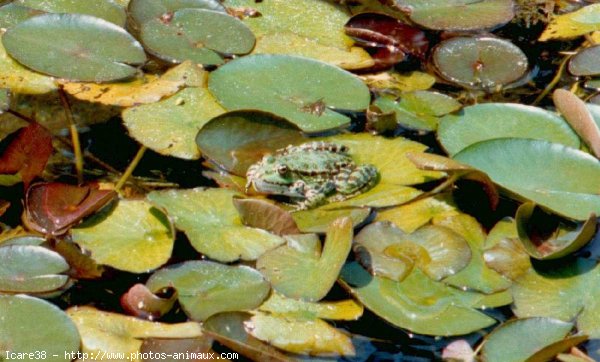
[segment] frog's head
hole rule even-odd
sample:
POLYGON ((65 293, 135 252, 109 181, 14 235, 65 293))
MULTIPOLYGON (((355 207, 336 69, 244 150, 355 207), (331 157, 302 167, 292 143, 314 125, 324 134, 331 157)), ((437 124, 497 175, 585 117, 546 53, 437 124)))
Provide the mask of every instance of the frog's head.
POLYGON ((289 167, 271 155, 267 155, 259 162, 249 167, 247 174, 247 182, 246 187, 247 191, 252 185, 257 192, 269 194, 282 195, 292 197, 303 197, 302 191, 297 184, 294 174, 290 171, 289 167))

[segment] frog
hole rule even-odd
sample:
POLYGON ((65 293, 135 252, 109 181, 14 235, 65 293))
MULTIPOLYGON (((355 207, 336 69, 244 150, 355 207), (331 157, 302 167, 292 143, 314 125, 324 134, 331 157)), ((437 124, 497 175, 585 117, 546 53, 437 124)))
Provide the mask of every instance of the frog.
POLYGON ((379 176, 377 168, 370 164, 363 164, 357 165, 349 154, 349 148, 341 144, 322 141, 314 141, 296 145, 291 145, 266 155, 258 162, 249 167, 246 174, 247 180, 246 189, 247 193, 251 187, 261 194, 287 196, 295 203, 297 210, 311 209, 327 202, 336 202, 345 200, 365 192, 377 182, 379 176))

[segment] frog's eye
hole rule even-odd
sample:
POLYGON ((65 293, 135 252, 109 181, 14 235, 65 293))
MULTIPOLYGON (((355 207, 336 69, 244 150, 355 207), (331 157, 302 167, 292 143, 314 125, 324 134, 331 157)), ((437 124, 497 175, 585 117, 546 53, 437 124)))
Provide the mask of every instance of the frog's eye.
POLYGON ((279 167, 278 165, 277 172, 281 175, 285 175, 289 170, 287 166, 285 165, 280 165, 279 167))

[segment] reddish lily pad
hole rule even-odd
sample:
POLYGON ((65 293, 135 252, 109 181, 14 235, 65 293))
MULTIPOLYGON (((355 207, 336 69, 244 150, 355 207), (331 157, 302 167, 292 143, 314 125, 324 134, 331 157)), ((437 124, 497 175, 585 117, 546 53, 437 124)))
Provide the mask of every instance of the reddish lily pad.
POLYGON ((135 284, 124 294, 122 296, 120 300, 122 307, 130 314, 140 318, 152 320, 160 317, 170 311, 174 304, 177 298, 178 297, 174 294, 169 298, 162 298, 154 294, 143 284, 135 284))
POLYGON ((576 76, 594 76, 600 74, 600 62, 597 60, 600 56, 600 45, 596 45, 588 48, 585 48, 578 52, 569 62, 568 69, 570 73, 576 76))
POLYGON ((255 227, 270 231, 278 235, 293 234, 299 234, 300 231, 293 217, 290 213, 273 203, 264 200, 248 199, 234 199, 234 204, 240 214, 241 219, 244 224, 251 227, 255 227))

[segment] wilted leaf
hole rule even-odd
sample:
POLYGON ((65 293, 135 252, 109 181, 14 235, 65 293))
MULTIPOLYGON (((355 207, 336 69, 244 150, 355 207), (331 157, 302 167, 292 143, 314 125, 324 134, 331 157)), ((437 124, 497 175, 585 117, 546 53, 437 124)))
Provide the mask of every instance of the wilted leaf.
POLYGON ((154 294, 143 284, 138 283, 132 286, 126 293, 121 296, 120 301, 122 307, 130 314, 139 318, 151 320, 159 318, 171 310, 177 298, 177 294, 173 294, 170 298, 162 298, 154 294))
POLYGON ((467 362, 474 362, 476 354, 473 350, 469 343, 465 339, 460 339, 452 342, 445 347, 442 354, 442 358, 444 361, 467 362))
POLYGON ((584 102, 571 92, 563 89, 556 89, 553 94, 553 100, 557 108, 585 143, 589 146, 596 158, 600 158, 600 128, 595 122, 592 115, 586 106, 584 102))
POLYGON ((181 306, 189 317, 195 320, 205 320, 212 315, 224 312, 249 310, 258 307, 268 295, 270 287, 261 274, 254 269, 246 266, 229 266, 207 261, 189 261, 184 263, 159 270, 153 274, 146 284, 149 290, 155 293, 165 288, 175 288, 181 306))
POLYGON ((597 19, 600 14, 600 4, 591 4, 576 11, 556 16, 552 20, 540 37, 539 41, 545 41, 553 39, 565 39, 574 38, 600 29, 600 21, 597 19))
POLYGON ((299 234, 300 232, 293 217, 290 213, 273 203, 264 200, 252 199, 234 199, 233 202, 240 215, 241 220, 244 225, 263 229, 278 235, 293 234, 299 234))
POLYGON ((485 242, 485 249, 483 255, 486 265, 490 268, 507 278, 514 281, 531 267, 530 257, 519 240, 515 221, 512 219, 506 219, 497 223, 490 231, 485 242))

